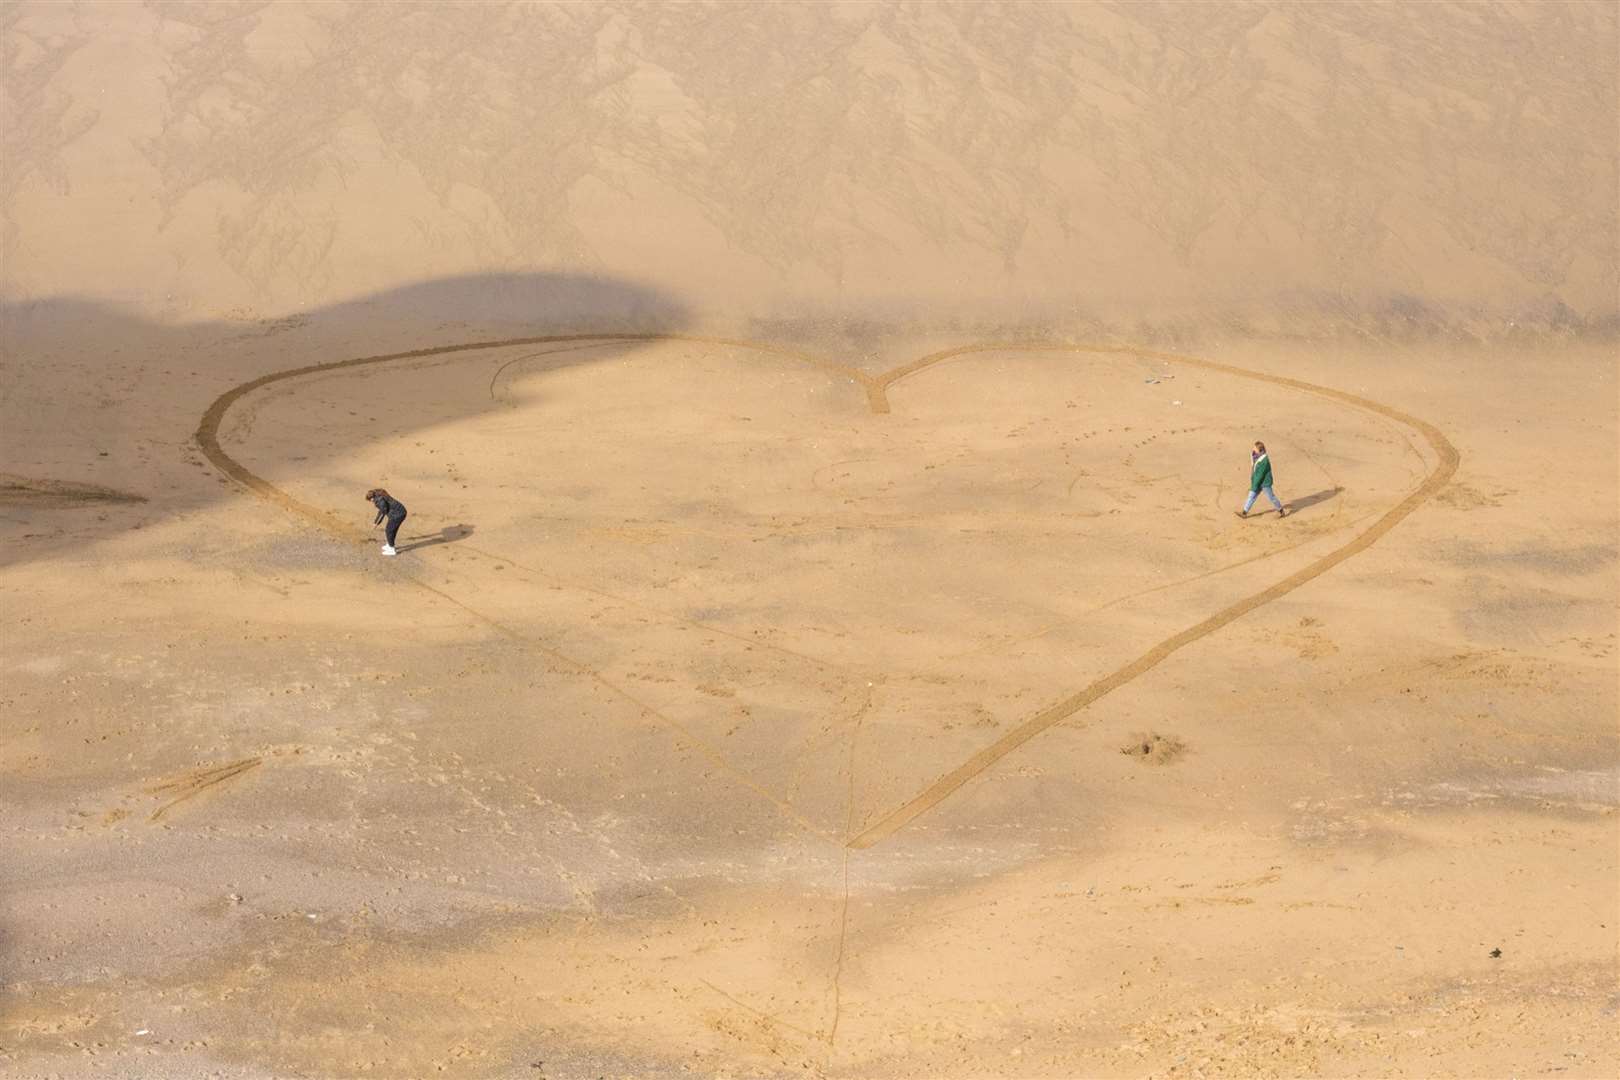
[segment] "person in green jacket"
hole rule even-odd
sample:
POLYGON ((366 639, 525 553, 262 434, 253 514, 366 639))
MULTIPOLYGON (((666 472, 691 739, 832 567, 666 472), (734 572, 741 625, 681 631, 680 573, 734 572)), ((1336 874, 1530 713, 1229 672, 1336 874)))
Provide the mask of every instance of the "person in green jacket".
POLYGON ((1278 512, 1279 517, 1286 516, 1287 512, 1284 506, 1274 493, 1272 471, 1264 442, 1256 441, 1251 454, 1251 466, 1250 490, 1239 516, 1247 517, 1262 490, 1278 512))

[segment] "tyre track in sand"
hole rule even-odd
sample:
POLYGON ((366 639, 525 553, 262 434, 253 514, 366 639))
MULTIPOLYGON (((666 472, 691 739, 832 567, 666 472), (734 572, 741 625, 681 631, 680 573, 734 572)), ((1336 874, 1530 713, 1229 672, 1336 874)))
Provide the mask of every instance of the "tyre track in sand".
MULTIPOLYGON (((1271 384, 1337 401, 1394 421, 1420 433, 1436 455, 1436 463, 1418 487, 1349 541, 1271 586, 1240 599, 1198 623, 1160 641, 1133 660, 1078 691, 1037 712, 853 837, 844 836, 848 848, 870 848, 920 817, 1021 746, 1106 695, 1140 677, 1176 653, 1264 605, 1285 596, 1373 545, 1442 489, 1454 475, 1460 460, 1457 450, 1437 427, 1393 407, 1341 390, 1186 355, 1123 346, 1027 341, 962 346, 931 353, 877 375, 789 348, 741 339, 678 334, 625 334, 597 333, 537 336, 456 344, 314 364, 265 375, 224 392, 204 413, 195 436, 201 451, 216 468, 260 497, 340 537, 353 540, 362 534, 339 516, 298 501, 232 458, 219 443, 220 427, 232 406, 259 388, 304 376, 396 361, 531 345, 680 341, 734 347, 793 360, 861 385, 873 414, 890 413, 889 391, 902 381, 950 360, 993 352, 1130 355, 1271 384)), ((516 639, 539 648, 625 698, 642 712, 667 724, 741 784, 814 833, 826 834, 684 726, 667 717, 588 667, 479 613, 426 581, 408 579, 516 639)))

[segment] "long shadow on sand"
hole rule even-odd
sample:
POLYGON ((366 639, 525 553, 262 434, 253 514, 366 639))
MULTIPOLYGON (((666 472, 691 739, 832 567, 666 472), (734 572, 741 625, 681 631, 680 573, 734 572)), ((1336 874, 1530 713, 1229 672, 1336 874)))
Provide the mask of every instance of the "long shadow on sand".
POLYGON ((397 545, 397 551, 401 554, 421 549, 459 541, 473 534, 475 527, 465 524, 444 527, 436 534, 397 545))
MULTIPOLYGON (((237 493, 201 458, 193 438, 198 418, 222 392, 258 377, 303 366, 377 354, 560 333, 660 334, 681 332, 689 322, 686 307, 666 294, 631 282, 572 274, 526 273, 469 275, 419 283, 288 316, 167 323, 151 321, 99 300, 68 296, 0 304, 0 458, 17 490, 102 492, 92 514, 82 513, 84 500, 39 498, 6 509, 0 567, 55 557, 125 531, 204 508, 237 493)), ((378 435, 378 424, 358 423, 329 433, 320 455, 280 464, 301 473, 317 473, 378 435)), ((450 414, 378 416, 393 436, 480 413, 499 403, 469 394, 450 414)), ((606 354, 580 349, 548 356, 539 368, 557 369, 593 362, 606 354)), ((458 525, 402 550, 458 540, 472 529, 458 525)), ((627 340, 615 347, 616 356, 640 346, 627 340)), ((486 363, 488 353, 469 352, 469 362, 486 363)))
POLYGON ((1336 486, 1330 489, 1325 489, 1303 497, 1289 501, 1285 504, 1290 514, 1296 514, 1302 510, 1329 500, 1341 494, 1345 489, 1341 486, 1336 486))

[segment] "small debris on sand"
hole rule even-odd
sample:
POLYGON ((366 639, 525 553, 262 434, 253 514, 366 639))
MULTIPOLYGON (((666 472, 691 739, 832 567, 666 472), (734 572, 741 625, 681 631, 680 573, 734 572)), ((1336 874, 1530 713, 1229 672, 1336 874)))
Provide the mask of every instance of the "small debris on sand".
POLYGON ((1120 752, 1147 764, 1164 765, 1178 759, 1186 750, 1185 744, 1179 739, 1173 736, 1162 736, 1156 733, 1138 733, 1120 747, 1120 752))

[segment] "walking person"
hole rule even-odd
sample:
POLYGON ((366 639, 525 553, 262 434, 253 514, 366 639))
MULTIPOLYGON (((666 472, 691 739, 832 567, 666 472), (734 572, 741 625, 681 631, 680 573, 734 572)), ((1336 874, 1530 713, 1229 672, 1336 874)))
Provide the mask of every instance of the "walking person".
POLYGON ((377 508, 377 516, 373 524, 374 529, 386 520, 385 543, 380 553, 385 556, 393 556, 398 554, 394 545, 400 525, 406 519, 407 511, 404 505, 389 495, 385 489, 378 488, 367 491, 365 498, 377 508))
POLYGON ((1272 469, 1264 442, 1256 441, 1251 452, 1251 468, 1250 489, 1242 510, 1238 512, 1240 517, 1247 517, 1262 490, 1278 512, 1279 517, 1285 517, 1288 512, 1273 491, 1273 480, 1272 469))

